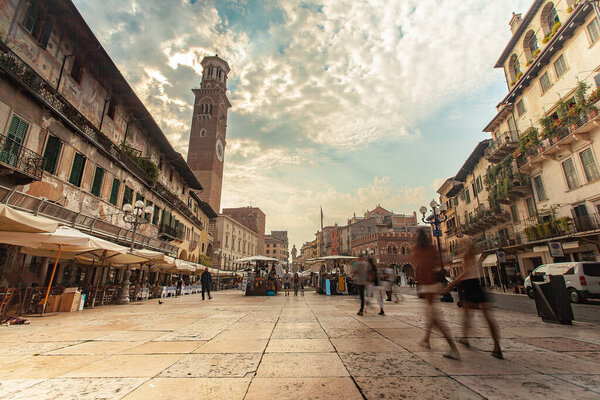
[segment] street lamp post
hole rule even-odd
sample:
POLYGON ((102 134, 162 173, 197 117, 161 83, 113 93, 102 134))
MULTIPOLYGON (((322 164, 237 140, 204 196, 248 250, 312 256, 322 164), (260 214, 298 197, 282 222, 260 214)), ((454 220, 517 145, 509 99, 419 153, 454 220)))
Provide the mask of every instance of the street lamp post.
MULTIPOLYGON (((132 225, 133 229, 132 237, 130 245, 130 253, 134 251, 135 237, 139 225, 147 223, 148 221, 145 217, 145 213, 150 215, 153 211, 153 207, 151 206, 144 207, 144 202, 141 200, 137 200, 133 207, 130 203, 123 206, 123 221, 132 225)), ((124 275, 117 303, 120 304, 128 304, 130 301, 129 294, 131 270, 130 265, 127 265, 124 275)))
POLYGON ((217 258, 217 281, 216 290, 219 290, 220 288, 219 284, 220 286, 219 278, 221 266, 222 249, 220 248, 219 248, 214 251, 214 252, 217 258))
POLYGON ((434 238, 436 236, 441 266, 442 270, 444 268, 444 264, 442 255, 441 238, 442 233, 441 230, 441 224, 447 220, 446 209, 446 204, 438 205, 436 201, 432 200, 430 203, 432 214, 430 217, 426 218, 425 214, 426 214, 428 210, 426 206, 422 206, 419 211, 422 215, 422 221, 430 225, 434 228, 433 232, 434 238))

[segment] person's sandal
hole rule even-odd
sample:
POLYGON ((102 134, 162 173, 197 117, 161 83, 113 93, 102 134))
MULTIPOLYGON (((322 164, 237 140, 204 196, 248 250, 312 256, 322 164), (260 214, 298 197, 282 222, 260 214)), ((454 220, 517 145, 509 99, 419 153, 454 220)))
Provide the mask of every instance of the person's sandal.
POLYGON ((422 347, 426 349, 431 349, 431 346, 429 342, 427 341, 422 340, 417 344, 422 347))
POLYGON ((501 350, 493 350, 491 353, 492 356, 498 359, 504 359, 503 354, 501 350))

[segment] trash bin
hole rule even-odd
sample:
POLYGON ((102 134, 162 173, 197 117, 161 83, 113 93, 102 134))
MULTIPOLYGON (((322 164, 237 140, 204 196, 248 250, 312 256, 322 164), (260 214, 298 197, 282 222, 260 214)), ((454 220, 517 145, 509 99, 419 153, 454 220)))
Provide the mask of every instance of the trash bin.
POLYGON ((541 283, 532 283, 535 294, 535 301, 537 312, 544 322, 552 322, 564 324, 572 324, 572 320, 574 319, 571 305, 563 276, 559 275, 549 275, 549 282, 541 283))

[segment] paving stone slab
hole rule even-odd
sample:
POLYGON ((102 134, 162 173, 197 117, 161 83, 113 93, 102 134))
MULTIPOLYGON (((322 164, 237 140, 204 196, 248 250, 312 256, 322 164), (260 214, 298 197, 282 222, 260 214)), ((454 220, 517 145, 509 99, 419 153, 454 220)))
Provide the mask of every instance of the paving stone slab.
POLYGON ((114 332, 97 338, 94 340, 101 341, 114 341, 118 342, 127 341, 146 342, 157 338, 163 335, 165 333, 158 331, 135 331, 127 330, 125 331, 120 331, 114 332))
POLYGON ((444 374, 427 363, 413 355, 407 352, 399 352, 397 353, 344 353, 340 354, 341 359, 348 370, 353 377, 383 377, 406 376, 439 376, 444 374))
POLYGON ((82 366, 63 375, 63 377, 151 377, 156 375, 177 361, 182 355, 111 355, 99 361, 82 366))
POLYGON ((367 338, 332 338, 331 341, 338 353, 348 353, 371 352, 406 352, 406 350, 390 340, 383 338, 365 337, 367 338))
POLYGON ((547 375, 532 374, 534 375, 487 376, 461 376, 455 377, 456 380, 480 394, 488 399, 496 399, 500 400, 509 399, 538 400, 555 399, 598 399, 598 393, 593 392, 565 382, 547 375))
POLYGON ((20 355, 24 356, 29 355, 43 354, 58 349, 66 348, 83 342, 82 341, 60 342, 23 342, 16 338, 15 341, 10 343, 0 343, 0 358, 1 358, 7 355, 20 355))
POLYGON ((363 398, 351 379, 347 377, 340 378, 270 378, 255 377, 252 381, 245 400, 261 400, 270 398, 308 400, 329 399, 359 400, 363 398))
POLYGON ((592 375, 581 374, 575 375, 570 375, 555 375, 556 378, 569 382, 573 384, 595 392, 600 394, 600 374, 592 375))
POLYGON ((461 349, 460 353, 462 360, 455 360, 444 357, 441 352, 430 351, 426 352, 416 352, 415 354, 429 364, 447 374, 452 376, 465 375, 507 375, 530 374, 535 372, 528 368, 522 366, 517 362, 513 362, 507 359, 503 360, 496 359, 488 352, 483 352, 476 350, 467 350, 461 349))
POLYGON ((310 352, 322 353, 329 352, 335 352, 334 348, 329 339, 270 339, 265 352, 282 353, 292 353, 301 352, 305 353, 310 352))
POLYGON ((267 345, 268 339, 218 339, 218 338, 210 341, 197 348, 193 353, 263 353, 267 345))
POLYGON ((223 331, 215 337, 219 340, 242 339, 269 339, 272 333, 272 330, 269 329, 265 330, 244 330, 246 331, 239 330, 223 331))
POLYGON ((437 399, 460 400, 479 400, 484 398, 468 388, 447 377, 356 377, 356 382, 367 399, 437 399))
POLYGON ((564 353, 544 351, 533 352, 528 351, 524 352, 504 352, 505 359, 513 361, 540 373, 551 374, 576 373, 588 374, 598 370, 598 366, 596 363, 579 358, 574 357, 564 353))
POLYGON ((239 400, 243 399, 250 382, 250 378, 154 378, 147 381, 141 386, 123 398, 123 400, 147 400, 151 399, 172 400, 222 399, 239 400))
POLYGON ((43 354, 48 355, 67 355, 71 354, 76 355, 90 355, 117 354, 121 353, 127 349, 137 346, 144 342, 129 341, 125 342, 107 341, 89 341, 47 352, 43 354))
POLYGON ((516 339, 516 341, 537 347, 554 351, 561 352, 591 351, 600 351, 600 345, 564 337, 542 337, 540 338, 522 338, 516 339))
POLYGON ((128 349, 122 352, 124 354, 184 354, 193 352, 193 351, 207 342, 204 341, 150 341, 128 349))
POLYGON ((69 372, 83 367, 88 364, 93 363, 106 358, 106 356, 78 356, 74 355, 66 356, 49 356, 39 355, 41 356, 29 357, 22 360, 2 365, 0 369, 0 379, 44 379, 53 378, 69 372))
POLYGON ((19 393, 27 388, 36 384, 43 381, 45 379, 8 379, 6 380, 0 380, 0 398, 7 399, 12 398, 13 394, 19 393))
POLYGON ((294 378, 307 377, 339 377, 348 376, 348 372, 342 363, 338 355, 334 353, 265 353, 257 372, 257 377, 290 377, 294 378))
POLYGON ((238 353, 236 354, 195 354, 185 355, 172 365, 161 373, 160 377, 166 378, 177 377, 175 378, 198 377, 244 377, 248 374, 256 371, 262 354, 256 353, 238 353))
POLYGON ((11 398, 15 400, 27 400, 31 399, 42 400, 55 400, 53 399, 71 400, 119 399, 145 382, 148 378, 58 378, 54 379, 50 379, 24 389, 18 392, 11 394, 11 398))

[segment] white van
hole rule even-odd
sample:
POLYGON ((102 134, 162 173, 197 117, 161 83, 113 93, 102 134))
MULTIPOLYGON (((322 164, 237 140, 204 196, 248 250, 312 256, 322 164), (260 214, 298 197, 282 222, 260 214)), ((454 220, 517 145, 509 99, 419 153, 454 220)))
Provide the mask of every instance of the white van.
POLYGON ((524 284, 525 289, 530 298, 534 298, 534 290, 532 286, 532 276, 535 283, 549 282, 548 275, 563 275, 570 297, 571 302, 577 303, 588 298, 600 298, 600 262, 585 261, 583 262, 566 262, 540 265, 525 279, 524 284))

